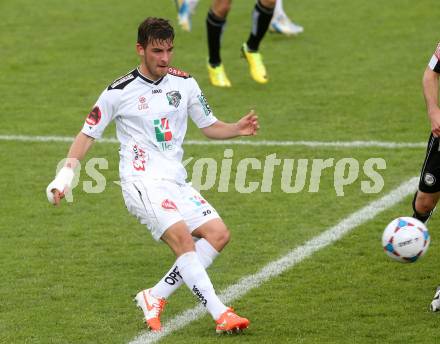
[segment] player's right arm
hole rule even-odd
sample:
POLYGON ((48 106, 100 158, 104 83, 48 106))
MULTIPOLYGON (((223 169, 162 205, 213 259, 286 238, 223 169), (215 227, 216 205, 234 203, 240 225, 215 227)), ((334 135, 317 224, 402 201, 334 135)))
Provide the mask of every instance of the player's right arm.
POLYGON ((57 206, 65 194, 70 189, 74 176, 74 170, 80 161, 84 158, 91 147, 95 139, 99 139, 107 126, 115 116, 120 98, 121 89, 116 89, 111 85, 108 89, 104 90, 93 108, 86 118, 84 125, 81 131, 76 137, 69 150, 64 166, 58 172, 54 180, 47 187, 46 192, 49 202, 57 206))
POLYGON ((78 163, 80 161, 84 158, 94 142, 94 138, 83 133, 84 132, 79 132, 71 146, 68 153, 67 158, 63 167, 57 174, 56 178, 51 182, 47 188, 48 201, 58 206, 62 198, 64 198, 65 193, 70 187, 74 177, 74 170, 78 163))
POLYGON ((439 86, 440 64, 440 43, 431 59, 429 64, 424 73, 423 80, 423 88, 425 100, 427 108, 427 113, 431 123, 431 131, 435 137, 440 137, 440 110, 438 100, 439 86))

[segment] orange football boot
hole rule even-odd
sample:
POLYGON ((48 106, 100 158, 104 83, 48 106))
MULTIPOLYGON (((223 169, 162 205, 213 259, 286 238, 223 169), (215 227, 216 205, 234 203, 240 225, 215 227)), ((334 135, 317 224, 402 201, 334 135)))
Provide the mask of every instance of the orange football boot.
POLYGON ((167 301, 163 298, 158 298, 151 295, 150 290, 152 289, 146 289, 138 293, 134 299, 136 303, 138 308, 142 309, 144 316, 145 321, 148 327, 154 332, 161 331, 160 315, 162 312, 167 301))
POLYGON ((250 321, 237 315, 232 308, 228 308, 219 318, 216 322, 216 333, 222 333, 227 332, 225 333, 239 332, 244 329, 248 328, 250 321))

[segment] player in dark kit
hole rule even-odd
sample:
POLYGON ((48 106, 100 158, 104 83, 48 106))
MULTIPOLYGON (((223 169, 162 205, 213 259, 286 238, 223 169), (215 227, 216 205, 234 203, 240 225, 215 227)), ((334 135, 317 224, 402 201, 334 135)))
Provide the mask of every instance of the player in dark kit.
MULTIPOLYGON (((415 195, 412 203, 414 212, 413 217, 425 223, 429 220, 437 204, 440 197, 440 149, 439 145, 440 129, 440 111, 438 99, 439 89, 440 61, 440 42, 424 73, 423 80, 423 88, 427 109, 428 116, 431 123, 431 134, 429 138, 425 160, 421 172, 418 190, 415 195)), ((440 311, 440 286, 439 286, 430 307, 432 311, 440 311)))
POLYGON ((428 116, 431 122, 431 134, 429 140, 425 159, 420 176, 419 188, 413 200, 414 217, 425 223, 428 221, 440 197, 440 156, 439 147, 440 125, 440 110, 438 101, 440 66, 440 44, 439 44, 424 73, 423 80, 423 87, 428 116))

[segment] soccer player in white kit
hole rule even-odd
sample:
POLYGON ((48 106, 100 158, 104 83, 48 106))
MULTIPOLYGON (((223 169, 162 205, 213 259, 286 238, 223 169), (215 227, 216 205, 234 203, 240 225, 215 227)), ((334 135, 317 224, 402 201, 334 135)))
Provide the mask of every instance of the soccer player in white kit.
POLYGON ((167 20, 149 17, 138 28, 137 52, 140 58, 140 66, 116 80, 103 91, 86 120, 83 128, 71 146, 64 166, 46 189, 49 202, 58 205, 71 184, 74 176, 73 171, 79 160, 83 159, 95 140, 101 137, 106 127, 113 119, 116 123, 117 137, 120 142, 120 176, 123 195, 128 211, 146 225, 155 239, 164 241, 174 253, 177 259, 171 268, 154 287, 139 292, 134 299, 143 311, 147 325, 154 331, 161 330, 160 315, 169 296, 184 282, 206 308, 216 322, 216 332, 229 332, 249 327, 249 320, 238 315, 220 301, 205 270, 229 241, 229 231, 214 208, 193 188, 185 182, 187 175, 182 163, 183 150, 182 145, 187 127, 188 115, 207 137, 213 139, 227 139, 235 137, 255 135, 259 128, 257 116, 251 111, 235 123, 224 123, 214 116, 196 81, 186 73, 170 66, 173 50, 174 30, 167 20), (193 238, 199 238, 195 244, 193 238))

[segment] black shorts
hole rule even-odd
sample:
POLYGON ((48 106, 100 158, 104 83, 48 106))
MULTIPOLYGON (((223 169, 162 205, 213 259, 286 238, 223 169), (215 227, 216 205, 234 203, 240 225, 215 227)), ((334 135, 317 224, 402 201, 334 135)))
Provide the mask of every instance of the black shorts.
POLYGON ((439 142, 439 138, 434 137, 431 133, 429 138, 427 148, 425 160, 421 171, 419 183, 419 190, 426 193, 434 193, 440 191, 440 159, 439 142))

